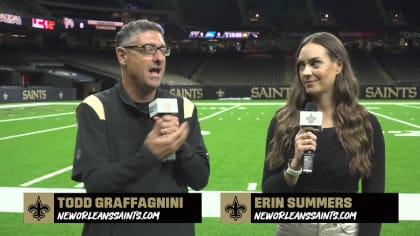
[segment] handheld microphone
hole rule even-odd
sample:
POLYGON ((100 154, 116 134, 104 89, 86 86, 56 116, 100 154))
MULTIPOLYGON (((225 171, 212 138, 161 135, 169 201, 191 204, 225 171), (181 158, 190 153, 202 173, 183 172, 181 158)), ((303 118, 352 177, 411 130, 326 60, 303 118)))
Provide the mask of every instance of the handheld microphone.
MULTIPOLYGON (((178 112, 178 108, 177 99, 175 98, 157 98, 149 104, 149 112, 150 118, 151 118, 157 115, 160 116, 167 114, 177 114, 178 112)), ((168 157, 163 160, 165 161, 174 160, 176 159, 176 155, 177 154, 173 153, 168 156, 168 157)))
MULTIPOLYGON (((301 128, 310 127, 312 127, 321 131, 322 131, 322 124, 323 116, 322 112, 317 111, 317 107, 315 103, 311 102, 308 102, 305 106, 304 111, 300 111, 300 124, 301 128)), ((310 150, 308 150, 303 153, 303 170, 302 168, 303 173, 307 173, 308 174, 312 173, 313 168, 314 156, 314 151, 310 150)))

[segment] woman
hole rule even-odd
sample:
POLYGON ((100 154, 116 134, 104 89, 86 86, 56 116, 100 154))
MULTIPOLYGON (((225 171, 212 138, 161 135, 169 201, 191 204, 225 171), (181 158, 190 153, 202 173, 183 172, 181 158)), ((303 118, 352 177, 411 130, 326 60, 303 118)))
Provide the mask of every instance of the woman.
MULTIPOLYGON (((357 193, 360 179, 363 193, 383 193, 385 185, 385 161, 384 140, 380 124, 374 115, 370 113, 357 101, 359 85, 352 69, 347 51, 341 41, 332 34, 324 32, 318 32, 305 37, 298 48, 297 53, 296 79, 292 82, 288 99, 286 105, 277 111, 269 126, 266 144, 266 157, 264 168, 262 184, 263 192, 274 192, 278 193, 293 192, 332 192, 357 193), (306 102, 314 102, 323 114, 323 131, 299 127, 299 113, 305 106, 306 102), (315 156, 312 174, 302 174, 302 154, 307 150, 315 151, 315 156)), ((309 223, 305 224, 278 224, 276 234, 280 236, 299 235, 312 235, 311 232, 327 231, 335 235, 365 235, 374 236, 380 233, 381 224, 344 224, 309 223)))

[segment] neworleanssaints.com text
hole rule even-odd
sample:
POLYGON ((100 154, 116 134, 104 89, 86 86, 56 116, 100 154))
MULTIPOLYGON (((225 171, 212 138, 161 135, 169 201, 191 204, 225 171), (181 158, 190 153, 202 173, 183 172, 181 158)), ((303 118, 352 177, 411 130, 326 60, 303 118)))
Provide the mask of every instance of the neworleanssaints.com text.
POLYGON ((133 220, 139 221, 144 220, 154 220, 159 221, 160 213, 159 211, 144 211, 146 212, 139 211, 123 212, 125 211, 117 212, 104 212, 96 211, 92 212, 84 211, 79 212, 59 212, 57 216, 57 220, 67 220, 71 221, 74 220, 78 221, 91 220, 105 221, 126 220, 128 221, 133 220))
POLYGON ((254 215, 254 220, 262 221, 269 220, 280 220, 289 221, 294 220, 292 221, 299 220, 305 221, 312 220, 323 220, 321 221, 330 220, 336 221, 343 220, 356 220, 357 216, 357 212, 355 211, 351 212, 347 211, 340 211, 312 212, 306 212, 280 211, 278 212, 256 212, 254 215))

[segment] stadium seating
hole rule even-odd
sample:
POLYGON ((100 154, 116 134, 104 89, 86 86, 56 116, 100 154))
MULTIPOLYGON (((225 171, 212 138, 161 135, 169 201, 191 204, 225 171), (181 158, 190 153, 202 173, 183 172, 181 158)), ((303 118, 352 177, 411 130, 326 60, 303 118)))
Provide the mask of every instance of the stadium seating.
POLYGON ((196 79, 204 84, 219 85, 275 85, 286 84, 290 78, 283 78, 285 67, 284 57, 278 55, 266 54, 246 55, 238 53, 239 54, 225 54, 217 54, 209 55, 203 65, 201 72, 196 79))
POLYGON ((368 52, 363 51, 359 50, 353 50, 349 53, 355 75, 358 79, 360 84, 365 84, 369 85, 374 84, 391 84, 396 82, 394 81, 388 81, 381 75, 380 71, 383 70, 378 64, 373 56, 368 52))
POLYGON ((398 83, 403 84, 416 84, 420 83, 420 69, 419 65, 420 59, 420 54, 417 52, 412 52, 408 51, 408 52, 391 53, 387 52, 376 52, 375 56, 384 68, 398 83))

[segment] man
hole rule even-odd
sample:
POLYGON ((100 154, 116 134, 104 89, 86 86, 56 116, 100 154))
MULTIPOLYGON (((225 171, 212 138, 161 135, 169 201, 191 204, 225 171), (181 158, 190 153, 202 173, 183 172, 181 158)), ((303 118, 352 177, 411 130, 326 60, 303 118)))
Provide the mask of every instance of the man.
MULTIPOLYGON (((189 187, 198 191, 207 185, 209 174, 209 161, 206 148, 202 137, 196 109, 193 103, 185 98, 173 95, 159 88, 165 71, 166 57, 171 53, 163 38, 164 31, 159 24, 146 20, 137 20, 124 25, 116 36, 116 55, 121 68, 122 80, 111 89, 89 96, 80 104, 77 110, 78 129, 73 167, 72 179, 84 183, 87 192, 146 193, 186 193, 189 187), (173 115, 149 117, 149 103, 157 98, 176 98, 179 112, 173 115)), ((190 223, 167 223, 93 224, 84 224, 83 235, 194 235, 194 225, 190 223)))

